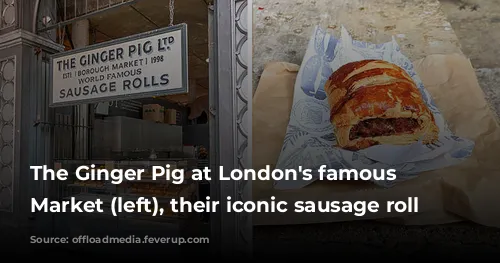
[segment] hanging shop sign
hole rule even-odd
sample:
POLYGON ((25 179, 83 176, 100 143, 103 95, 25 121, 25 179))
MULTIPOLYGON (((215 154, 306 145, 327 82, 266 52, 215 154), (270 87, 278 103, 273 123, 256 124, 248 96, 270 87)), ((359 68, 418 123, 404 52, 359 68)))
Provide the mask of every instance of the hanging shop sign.
POLYGON ((182 94, 188 92, 188 67, 187 24, 182 24, 144 33, 108 42, 57 54, 51 57, 51 106, 63 106, 115 100, 133 99, 165 95, 182 94))

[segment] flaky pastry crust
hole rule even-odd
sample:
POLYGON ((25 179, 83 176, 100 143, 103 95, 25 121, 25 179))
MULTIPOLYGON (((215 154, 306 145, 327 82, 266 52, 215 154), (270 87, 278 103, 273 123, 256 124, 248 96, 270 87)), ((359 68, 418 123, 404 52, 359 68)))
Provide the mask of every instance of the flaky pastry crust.
POLYGON ((346 64, 333 73, 326 83, 324 88, 327 95, 331 111, 330 119, 336 131, 337 145, 342 148, 352 150, 358 150, 380 144, 407 145, 420 140, 426 144, 433 143, 438 140, 439 130, 436 124, 433 115, 425 103, 420 92, 411 77, 401 68, 389 62, 378 60, 364 60, 346 64))

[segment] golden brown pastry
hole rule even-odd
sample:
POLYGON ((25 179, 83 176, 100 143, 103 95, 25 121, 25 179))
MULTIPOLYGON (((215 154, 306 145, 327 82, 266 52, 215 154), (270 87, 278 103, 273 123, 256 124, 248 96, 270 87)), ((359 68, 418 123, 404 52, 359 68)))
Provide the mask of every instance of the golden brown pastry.
POLYGON ((331 110, 330 120, 336 131, 337 143, 339 147, 350 150, 358 150, 380 144, 407 145, 421 140, 426 144, 433 143, 438 139, 439 131, 432 114, 426 105, 419 90, 410 76, 401 68, 389 62, 378 60, 364 60, 346 64, 333 73, 325 84, 325 90, 331 110))

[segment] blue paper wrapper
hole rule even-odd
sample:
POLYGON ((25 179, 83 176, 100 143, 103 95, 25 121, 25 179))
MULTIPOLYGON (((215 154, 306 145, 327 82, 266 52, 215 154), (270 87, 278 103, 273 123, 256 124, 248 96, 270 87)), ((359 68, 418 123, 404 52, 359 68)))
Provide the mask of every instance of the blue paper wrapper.
MULTIPOLYGON (((397 179, 390 181, 372 181, 377 185, 389 187, 399 182, 413 178, 422 172, 439 169, 457 164, 471 156, 475 143, 467 139, 457 137, 450 131, 442 115, 414 70, 411 61, 401 52, 396 40, 382 44, 372 44, 353 40, 346 29, 342 26, 340 38, 335 38, 320 27, 316 27, 311 38, 295 83, 293 104, 289 123, 281 152, 275 169, 296 169, 300 166, 315 171, 322 165, 326 165, 328 169, 397 169, 397 179), (395 64, 406 70, 416 83, 425 102, 433 114, 440 131, 438 142, 432 145, 425 145, 419 142, 407 146, 379 145, 355 152, 344 150, 334 146, 336 142, 333 126, 330 122, 330 109, 324 89, 324 85, 331 74, 343 65, 348 63, 367 59, 378 59, 387 61, 395 64)), ((309 181, 275 181, 275 189, 299 189, 315 181, 309 181)))

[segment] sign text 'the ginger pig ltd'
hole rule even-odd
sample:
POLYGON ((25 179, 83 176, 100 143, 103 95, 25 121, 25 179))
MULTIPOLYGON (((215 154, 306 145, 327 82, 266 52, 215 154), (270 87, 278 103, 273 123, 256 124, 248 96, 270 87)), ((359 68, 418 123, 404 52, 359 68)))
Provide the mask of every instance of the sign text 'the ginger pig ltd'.
POLYGON ((113 100, 141 98, 162 95, 182 94, 188 92, 187 27, 184 23, 176 26, 145 33, 130 37, 91 46, 54 55, 51 59, 51 77, 52 83, 51 106, 75 105, 82 103, 92 103, 113 100))

